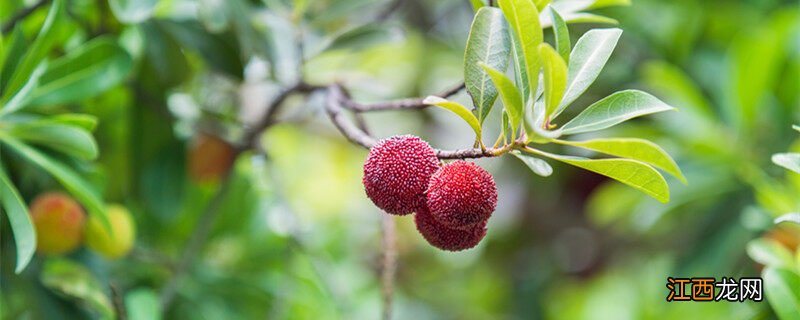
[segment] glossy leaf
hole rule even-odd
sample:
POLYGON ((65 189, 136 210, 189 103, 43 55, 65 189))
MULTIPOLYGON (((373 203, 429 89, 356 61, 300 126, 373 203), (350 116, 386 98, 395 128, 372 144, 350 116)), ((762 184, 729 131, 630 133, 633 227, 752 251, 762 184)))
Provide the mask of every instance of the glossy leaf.
MULTIPOLYGON (((793 223, 800 224, 800 213, 789 213, 782 215, 773 220, 775 224, 777 224, 785 222, 789 222, 793 223)), ((797 266, 800 267, 800 265, 797 266)))
MULTIPOLYGON (((534 3, 530 0, 500 0, 499 4, 513 32, 515 44, 514 49, 516 50, 515 55, 516 62, 520 69, 525 70, 526 77, 522 79, 522 87, 529 88, 524 92, 535 93, 538 85, 540 63, 538 47, 543 41, 543 35, 541 26, 539 20, 539 13, 534 3)), ((523 97, 523 101, 527 101, 530 97, 523 97)))
POLYGON ((106 294, 101 284, 87 268, 76 262, 61 258, 46 260, 41 275, 41 281, 44 286, 60 294, 79 301, 101 314, 103 319, 113 319, 115 313, 110 299, 106 294))
POLYGON ((14 70, 16 70, 24 55, 29 45, 26 40, 21 25, 17 25, 13 30, 8 39, 7 37, 8 42, 4 43, 3 53, 4 55, 0 65, 0 97, 5 96, 5 92, 7 89, 9 82, 14 70))
POLYGON ((47 62, 45 61, 40 64, 31 74, 30 77, 19 91, 11 97, 9 101, 0 107, 0 116, 12 113, 21 110, 30 102, 32 94, 39 84, 42 75, 45 71, 47 67, 47 62))
POLYGON ((779 242, 773 240, 762 238, 761 238, 750 241, 747 245, 747 252, 751 259, 765 266, 772 267, 777 267, 781 268, 785 267, 789 268, 794 264, 792 253, 779 242))
POLYGON ((422 101, 426 104, 441 107, 450 111, 454 113, 463 119, 473 130, 476 134, 476 138, 479 142, 481 138, 481 126, 478 119, 475 116, 468 108, 456 102, 451 101, 438 97, 433 96, 429 96, 422 101))
POLYGON ((133 67, 132 59, 125 50, 110 38, 99 38, 89 42, 59 59, 53 62, 41 78, 41 82, 34 93, 32 105, 59 104, 71 102, 92 97, 97 95, 122 82, 133 67))
POLYGON ((40 65, 42 60, 46 58, 55 41, 57 33, 54 27, 64 14, 63 11, 63 0, 54 0, 50 8, 47 16, 36 38, 29 48, 26 48, 25 55, 15 69, 4 92, 2 101, 8 101, 8 97, 16 94, 24 85, 28 80, 36 67, 40 65))
POLYGON ((96 158, 98 154, 98 148, 94 139, 90 133, 82 128, 64 124, 50 123, 46 121, 27 123, 13 126, 10 132, 16 138, 22 141, 47 147, 56 151, 72 156, 87 160, 91 160, 96 158))
POLYGON ((567 66, 563 59, 558 54, 549 44, 544 43, 539 46, 539 53, 542 59, 543 70, 544 88, 545 114, 545 119, 549 119, 551 115, 555 112, 560 103, 566 89, 567 79, 567 66))
MULTIPOLYGON (((619 23, 617 20, 612 18, 595 14, 588 13, 582 12, 570 12, 560 11, 565 22, 569 24, 586 23, 601 24, 618 25, 619 23)), ((546 16, 540 17, 540 22, 543 28, 546 28, 552 26, 553 22, 550 16, 546 16)))
POLYGON ((552 0, 534 0, 534 2, 538 11, 541 12, 546 6, 550 4, 552 0))
POLYGON ((796 319, 800 313, 800 276, 796 273, 789 270, 769 267, 765 269, 762 274, 764 285, 764 300, 768 301, 777 314, 778 318, 783 320, 796 319))
POLYGON ((33 256, 36 248, 36 232, 30 217, 26 204, 13 184, 1 166, 0 167, 0 203, 7 217, 13 233, 15 242, 17 255, 15 272, 18 274, 25 269, 33 256))
POLYGON ((120 21, 124 23, 133 24, 142 22, 150 18, 152 15, 159 0, 109 0, 109 5, 113 14, 120 21))
POLYGON ((797 131, 800 132, 800 126, 796 125, 792 125, 792 128, 797 131))
POLYGON ((673 110, 673 108, 649 94, 636 90, 627 90, 614 93, 590 106, 562 127, 564 134, 574 134, 595 131, 604 129, 633 118, 645 115, 669 110, 673 110))
POLYGON ((91 115, 83 114, 75 114, 65 113, 46 117, 39 122, 48 123, 62 124, 81 128, 87 131, 92 132, 96 127, 98 122, 97 118, 91 115))
POLYGON ((547 177, 551 175, 553 171, 552 167, 545 161, 527 154, 522 153, 516 150, 515 150, 510 153, 521 161, 532 171, 536 174, 543 177, 547 177))
POLYGON ((511 123, 511 128, 512 138, 515 131, 519 128, 522 117, 523 108, 522 99, 519 93, 519 91, 511 80, 503 73, 481 63, 481 65, 490 76, 495 86, 499 89, 499 93, 503 103, 506 113, 511 123))
POLYGON ((559 143, 591 150, 611 155, 640 161, 661 169, 674 176, 685 184, 688 182, 678 166, 668 153, 654 143, 648 140, 632 138, 607 138, 605 139, 597 139, 585 141, 558 141, 559 143))
POLYGON ((43 153, 13 138, 7 137, 3 137, 1 141, 20 155, 49 173, 67 190, 88 209, 89 213, 97 216, 106 227, 110 228, 104 205, 101 199, 91 186, 86 182, 75 172, 63 164, 52 159, 43 153))
POLYGON ((555 9, 551 7, 550 10, 550 16, 553 22, 552 26, 556 44, 556 48, 559 54, 566 63, 570 62, 569 61, 571 49, 571 43, 568 28, 566 23, 559 13, 555 9))
POLYGON ((773 155, 771 159, 773 163, 780 166, 792 171, 796 173, 800 173, 800 153, 779 153, 773 155))
POLYGON ((489 113, 497 97, 498 93, 489 76, 478 63, 482 62, 496 70, 503 72, 507 69, 509 60, 510 46, 511 46, 508 31, 508 26, 503 17, 502 12, 498 9, 490 7, 482 7, 476 14, 472 24, 465 52, 464 65, 465 86, 473 101, 475 112, 480 124, 489 113))
POLYGON ((568 68, 568 83, 565 95, 555 113, 554 117, 561 113, 564 109, 582 94, 595 80, 610 56, 622 32, 620 29, 595 29, 587 32, 578 40, 570 56, 568 68))
MULTIPOLYGON (((639 190, 663 203, 669 202, 669 188, 664 178, 658 171, 646 164, 639 161, 627 159, 589 159, 580 157, 566 156, 553 154, 537 150, 532 152, 538 154, 609 177, 639 190)), ((525 149, 530 152, 531 149, 525 149)))

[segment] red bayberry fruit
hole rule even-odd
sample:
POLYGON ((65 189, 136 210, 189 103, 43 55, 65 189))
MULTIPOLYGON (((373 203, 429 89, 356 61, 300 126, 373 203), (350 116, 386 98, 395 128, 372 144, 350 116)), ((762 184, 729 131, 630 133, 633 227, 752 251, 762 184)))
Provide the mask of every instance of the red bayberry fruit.
POLYGON ((497 204, 497 194, 496 185, 491 175, 482 168, 473 163, 459 160, 450 163, 443 166, 431 177, 427 191, 427 205, 431 214, 438 222, 450 228, 461 229, 469 229, 489 219, 497 204))
POLYGON ((439 167, 439 162, 434 151, 428 143, 416 136, 406 135, 402 136, 394 136, 380 141, 372 147, 365 162, 363 181, 366 193, 376 206, 391 214, 405 215, 425 206, 425 192, 430 178, 439 167))
POLYGON ((443 250, 452 251, 461 251, 475 247, 486 235, 486 222, 481 222, 471 228, 463 230, 448 228, 440 223, 429 213, 427 209, 424 208, 417 211, 415 215, 415 221, 417 229, 426 240, 433 246, 443 250))

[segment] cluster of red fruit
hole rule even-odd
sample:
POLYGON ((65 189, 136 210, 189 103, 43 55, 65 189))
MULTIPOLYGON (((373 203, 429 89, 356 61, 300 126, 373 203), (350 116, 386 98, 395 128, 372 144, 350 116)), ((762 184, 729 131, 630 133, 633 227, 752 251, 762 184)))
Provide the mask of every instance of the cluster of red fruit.
POLYGON ((364 166, 363 182, 367 195, 378 207, 391 214, 404 215, 414 212, 417 229, 428 242, 435 247, 450 251, 459 251, 475 247, 485 236, 487 221, 495 209, 497 201, 497 192, 495 182, 489 173, 474 163, 460 160, 441 165, 433 149, 428 143, 416 136, 406 135, 392 137, 379 141, 370 151, 364 166))

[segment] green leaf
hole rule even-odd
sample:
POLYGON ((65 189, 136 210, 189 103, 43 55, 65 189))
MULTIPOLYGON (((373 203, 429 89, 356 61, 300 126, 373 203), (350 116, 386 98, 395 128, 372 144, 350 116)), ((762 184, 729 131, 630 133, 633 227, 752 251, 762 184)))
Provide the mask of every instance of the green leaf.
POLYGON ((540 13, 552 0, 534 0, 537 9, 540 13))
POLYGON ((563 110, 583 93, 595 80, 610 56, 623 30, 616 29, 593 29, 584 34, 577 42, 570 56, 568 70, 568 85, 563 99, 554 116, 555 117, 560 114, 563 110))
MULTIPOLYGON (((785 222, 790 222, 798 224, 800 224, 800 213, 788 213, 780 216, 775 219, 774 218, 774 223, 777 224, 785 222)), ((800 267, 800 265, 797 266, 800 267)))
POLYGON ((16 251, 17 255, 15 273, 19 274, 29 263, 34 254, 36 247, 36 232, 30 217, 26 204, 1 166, 0 167, 0 203, 5 211, 14 236, 14 240, 16 245, 16 251))
POLYGON ((556 43, 556 47, 559 54, 566 63, 570 62, 569 61, 571 49, 571 43, 568 28, 566 23, 559 13, 552 6, 550 9, 550 15, 553 22, 553 31, 556 43))
POLYGON ((608 138, 606 139, 597 139, 585 141, 566 141, 558 140, 555 142, 563 144, 582 148, 604 153, 610 155, 637 160, 646 163, 669 173, 677 178, 685 184, 688 182, 678 166, 668 153, 654 143, 648 140, 632 138, 608 138))
POLYGON ((485 6, 484 2, 481 0, 470 0, 470 2, 474 11, 476 12, 481 8, 485 6))
POLYGON ((769 302, 779 319, 786 320, 792 319, 796 320, 800 314, 800 277, 798 274, 785 269, 771 268, 765 268, 762 275, 764 282, 764 299, 769 302))
POLYGON ((511 127, 512 139, 516 131, 519 128, 522 117, 523 108, 522 101, 519 91, 511 80, 506 75, 499 71, 495 70, 488 66, 482 63, 479 63, 490 76, 494 84, 499 90, 500 96, 503 102, 504 108, 511 123, 511 127))
POLYGON ((77 300, 88 306, 93 310, 101 314, 103 319, 113 319, 115 314, 110 298, 105 293, 100 283, 90 271, 82 265, 76 262, 61 258, 46 260, 41 275, 41 281, 44 286, 58 293, 77 300))
POLYGON ((471 111, 466 107, 456 102, 446 100, 442 98, 433 96, 429 96, 424 99, 423 103, 430 105, 438 106, 451 111, 460 117, 467 122, 476 134, 476 140, 479 141, 481 140, 481 126, 479 121, 471 111))
POLYGON ((633 118, 645 115, 669 110, 673 110, 673 108, 649 94, 638 90, 627 90, 614 93, 603 99, 593 104, 570 121, 564 125, 562 129, 564 134, 573 134, 601 130, 633 118))
POLYGON ((545 109, 545 119, 549 119, 559 105, 566 89, 567 77, 567 67, 565 62, 549 44, 544 43, 539 46, 539 53, 542 58, 543 64, 544 91, 545 109))
POLYGON ((21 25, 18 24, 13 30, 10 37, 11 40, 9 41, 4 49, 4 56, 2 62, 0 65, 0 97, 4 96, 8 86, 11 77, 14 70, 16 70, 28 47, 21 25))
POLYGON ((800 132, 800 126, 796 125, 792 125, 792 128, 797 131, 800 132))
MULTIPOLYGON (((500 0, 499 4, 513 32, 515 41, 515 50, 520 50, 515 53, 516 62, 520 69, 525 71, 526 78, 521 79, 523 82, 521 86, 528 88, 528 93, 535 93, 538 86, 538 81, 540 65, 538 46, 542 43, 543 39, 542 28, 539 21, 539 13, 534 3, 529 0, 500 0)), ((523 101, 527 101, 531 97, 523 97, 523 101)))
POLYGON ((29 143, 45 146, 56 151, 72 156, 87 160, 91 160, 96 158, 98 154, 98 148, 94 139, 90 133, 82 128, 64 124, 59 124, 48 121, 34 121, 36 122, 25 123, 13 126, 10 130, 11 134, 16 138, 29 143))
POLYGON ((780 166, 792 171, 796 173, 800 173, 800 153, 778 153, 773 155, 771 159, 773 163, 780 166))
POLYGON ((26 49, 26 53, 17 67, 10 79, 10 81, 3 94, 3 98, 0 101, 8 101, 7 98, 18 93, 31 76, 33 72, 41 63, 46 57, 53 45, 57 36, 54 26, 57 26, 59 21, 63 15, 63 0, 54 0, 51 6, 47 16, 38 35, 30 47, 26 49))
POLYGON ((161 306, 158 297, 153 290, 143 288, 136 289, 128 293, 125 297, 125 305, 128 312, 128 320, 161 320, 161 306))
POLYGON ((134 24, 142 22, 150 18, 151 17, 158 2, 158 0, 109 0, 109 4, 112 12, 117 19, 121 22, 129 24, 134 24))
POLYGON ((221 71, 240 80, 243 76, 243 66, 242 57, 235 42, 230 39, 226 39, 226 34, 218 34, 210 33, 198 22, 189 20, 185 21, 159 20, 157 23, 164 31, 180 42, 183 47, 191 49, 201 55, 208 64, 216 70, 221 71))
POLYGON ((523 150, 529 152, 538 154, 544 156, 609 177, 639 190, 663 203, 669 202, 669 188, 664 178, 658 171, 646 164, 639 161, 627 159, 590 159, 579 157, 557 155, 529 148, 523 150))
POLYGON ((750 241, 747 245, 746 250, 751 259, 761 264, 769 267, 790 268, 794 263, 792 253, 781 244, 773 240, 761 238, 750 241))
POLYGON ((586 8, 587 9, 596 9, 613 6, 627 6, 631 4, 631 0, 595 0, 591 5, 586 8))
POLYGON ((543 177, 547 177, 551 175, 553 171, 552 167, 548 163, 541 159, 532 156, 527 154, 524 154, 516 150, 509 152, 514 156, 528 166, 528 168, 536 174, 543 177))
POLYGON ((131 70, 133 63, 129 54, 112 39, 103 37, 91 41, 53 62, 41 78, 41 82, 34 94, 32 105, 59 104, 81 100, 95 96, 122 82, 131 70))
POLYGON ((0 117, 20 110, 30 102, 32 93, 39 85, 40 79, 47 67, 47 62, 43 61, 32 73, 24 85, 17 93, 12 96, 9 101, 0 107, 0 117))
POLYGON ((507 139, 512 131, 509 124, 510 121, 507 112, 504 110, 502 113, 502 129, 503 141, 505 142, 509 141, 507 139))
POLYGON ((498 93, 491 81, 489 76, 478 63, 482 62, 496 70, 505 71, 508 67, 510 48, 510 42, 507 25, 500 10, 492 7, 482 7, 476 14, 471 27, 465 51, 464 66, 465 86, 472 99, 479 122, 482 123, 492 108, 498 93))
POLYGON ((103 224, 110 230, 110 226, 103 202, 94 189, 77 174, 65 165, 52 159, 39 151, 13 138, 5 136, 0 136, 0 140, 20 155, 48 172, 57 180, 88 209, 89 213, 98 217, 103 224))
POLYGON ((95 116, 84 114, 73 114, 67 113, 65 114, 60 114, 47 117, 38 121, 46 123, 52 123, 68 125, 81 128, 87 131, 92 132, 96 128, 98 120, 95 116))

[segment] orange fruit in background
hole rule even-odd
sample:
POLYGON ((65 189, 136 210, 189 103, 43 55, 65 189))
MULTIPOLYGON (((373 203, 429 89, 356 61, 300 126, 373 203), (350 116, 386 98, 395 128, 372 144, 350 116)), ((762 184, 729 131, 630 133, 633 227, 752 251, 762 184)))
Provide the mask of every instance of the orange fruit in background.
POLYGON ((224 140, 215 136, 203 133, 197 133, 189 145, 188 156, 189 175, 191 179, 197 182, 218 182, 225 176, 232 166, 235 159, 235 149, 231 144, 224 140))
POLYGON ((107 214, 111 227, 111 233, 107 230, 99 218, 95 216, 90 216, 86 231, 86 246, 101 255, 109 259, 116 259, 127 255, 133 247, 135 240, 135 224, 129 211, 124 207, 120 205, 109 205, 107 208, 107 214))
POLYGON ((75 250, 82 242, 86 214, 80 205, 68 195, 56 192, 42 194, 35 198, 29 207, 31 217, 37 233, 37 252, 47 255, 61 255, 75 250))
POLYGON ((789 223, 782 223, 777 225, 772 229, 765 234, 764 237, 765 238, 776 241, 786 248, 791 252, 795 252, 800 245, 800 226, 795 224, 789 223))

